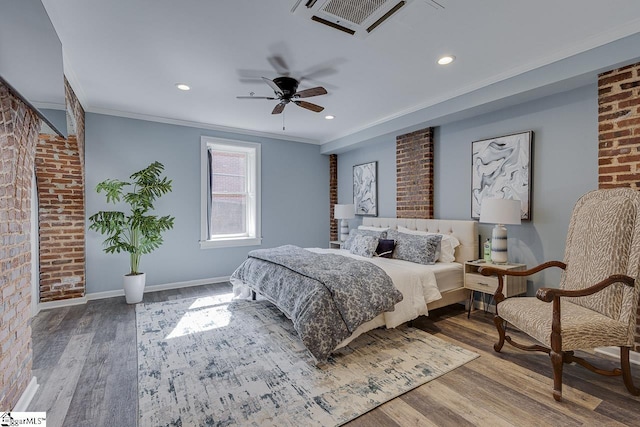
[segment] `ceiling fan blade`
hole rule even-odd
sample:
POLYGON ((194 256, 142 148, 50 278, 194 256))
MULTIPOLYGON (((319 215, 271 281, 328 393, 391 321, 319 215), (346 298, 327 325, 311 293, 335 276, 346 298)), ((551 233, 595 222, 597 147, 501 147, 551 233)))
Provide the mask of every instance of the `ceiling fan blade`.
POLYGON ((337 59, 328 60, 306 69, 302 73, 301 80, 313 80, 335 74, 342 65, 348 61, 343 58, 335 58, 337 59))
POLYGON ((309 97, 317 96, 327 94, 326 88, 318 86, 320 87, 316 87, 300 91, 294 94, 294 97, 304 98, 309 97))
POLYGON ((260 99, 275 100, 279 98, 260 96, 238 96, 235 98, 240 99, 260 99))
POLYGON ((272 88, 276 95, 281 96, 283 95, 283 91, 282 90, 276 83, 269 79, 264 77, 261 78, 272 88))
POLYGON ((284 103, 280 103, 276 105, 272 111, 272 114, 281 114, 284 109, 286 104, 284 103))
POLYGON ((293 100, 294 103, 299 106, 306 109, 310 110, 314 112, 320 112, 324 110, 324 107, 311 103, 305 101, 301 101, 293 100))
POLYGON ((290 72, 288 67, 283 57, 278 55, 274 55, 267 58, 268 61, 278 74, 288 76, 290 72))

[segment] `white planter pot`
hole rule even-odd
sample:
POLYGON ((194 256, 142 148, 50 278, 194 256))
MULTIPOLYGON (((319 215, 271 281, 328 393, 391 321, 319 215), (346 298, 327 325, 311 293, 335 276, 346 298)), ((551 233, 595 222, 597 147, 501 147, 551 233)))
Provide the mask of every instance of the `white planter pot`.
POLYGON ((126 302, 129 304, 135 304, 141 302, 143 298, 144 289, 145 285, 146 273, 141 273, 136 275, 125 275, 123 279, 123 283, 125 294, 126 302))

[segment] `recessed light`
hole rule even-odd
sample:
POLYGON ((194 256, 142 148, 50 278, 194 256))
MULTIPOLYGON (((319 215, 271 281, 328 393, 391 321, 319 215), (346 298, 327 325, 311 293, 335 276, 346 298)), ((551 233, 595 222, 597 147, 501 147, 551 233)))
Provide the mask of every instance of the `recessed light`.
POLYGON ((188 84, 180 83, 176 83, 175 86, 179 89, 185 91, 186 91, 190 90, 190 86, 186 85, 188 84))
POLYGON ((332 115, 327 115, 326 114, 325 119, 330 120, 334 119, 336 117, 332 115))
POLYGON ((447 65, 451 63, 455 60, 455 56, 449 55, 448 56, 444 56, 438 59, 437 63, 440 65, 447 65))

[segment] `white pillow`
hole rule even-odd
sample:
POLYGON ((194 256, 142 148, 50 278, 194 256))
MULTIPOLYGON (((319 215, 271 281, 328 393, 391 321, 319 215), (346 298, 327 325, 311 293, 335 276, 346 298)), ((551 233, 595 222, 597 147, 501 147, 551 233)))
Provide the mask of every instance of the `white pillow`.
POLYGON ((386 231, 390 228, 386 227, 377 227, 360 225, 359 224, 358 229, 362 230, 377 231, 386 231))
POLYGON ((438 261, 443 262, 455 262, 455 248, 461 244, 458 239, 453 236, 446 234, 426 232, 424 231, 412 230, 402 226, 398 226, 398 231, 408 234, 421 235, 441 235, 442 237, 439 258, 438 256, 438 261))

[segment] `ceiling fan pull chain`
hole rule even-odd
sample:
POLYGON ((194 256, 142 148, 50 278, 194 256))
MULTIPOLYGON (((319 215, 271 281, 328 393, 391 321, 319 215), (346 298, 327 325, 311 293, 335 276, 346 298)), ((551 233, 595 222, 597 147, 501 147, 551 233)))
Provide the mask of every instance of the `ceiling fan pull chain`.
POLYGON ((282 115, 283 127, 283 131, 285 131, 285 115, 284 111, 282 115))

